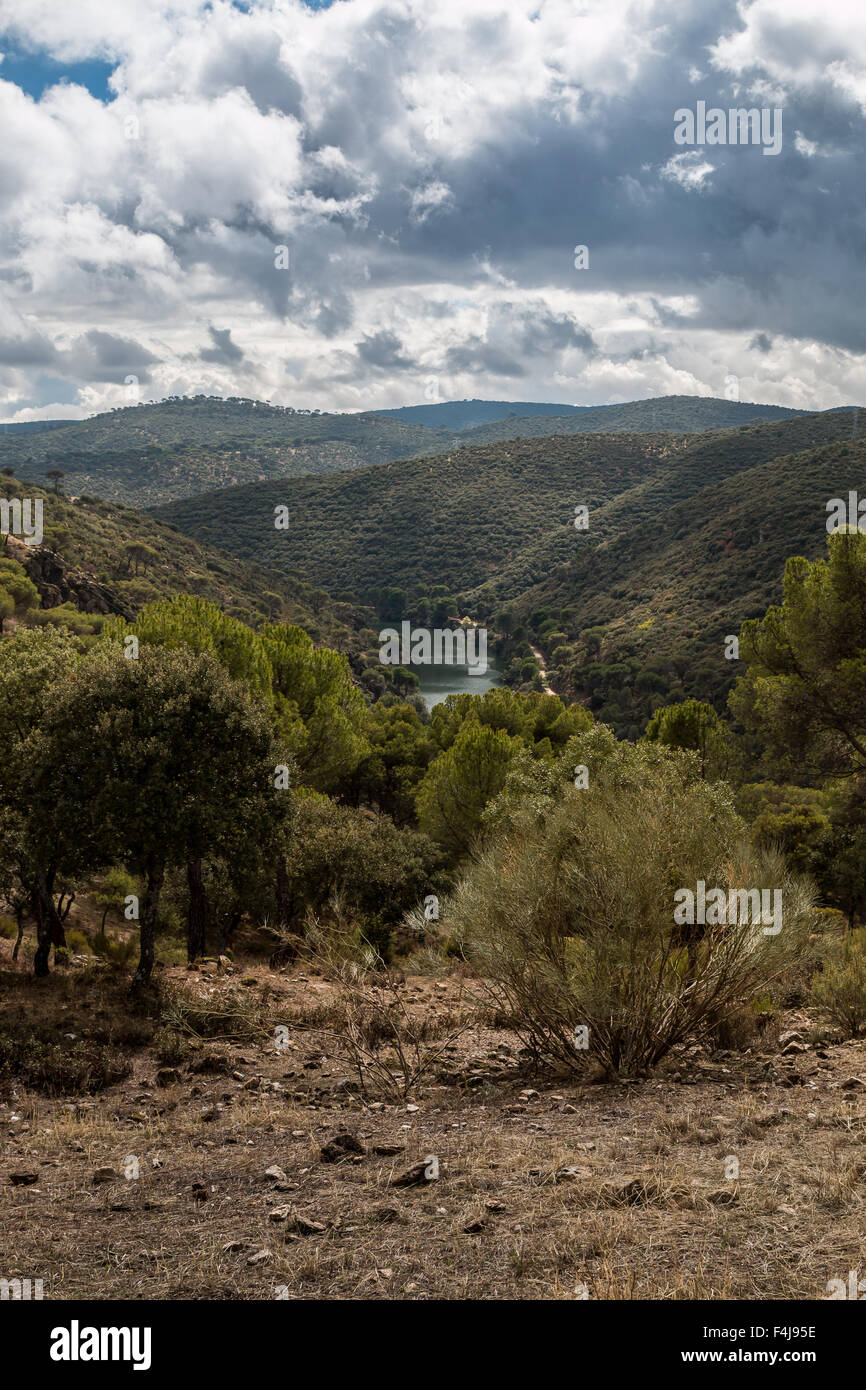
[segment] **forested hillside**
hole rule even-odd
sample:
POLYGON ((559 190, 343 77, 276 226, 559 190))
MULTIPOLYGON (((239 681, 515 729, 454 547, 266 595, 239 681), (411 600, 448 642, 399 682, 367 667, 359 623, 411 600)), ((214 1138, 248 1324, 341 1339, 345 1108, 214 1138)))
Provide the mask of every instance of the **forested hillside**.
POLYGON ((756 417, 781 418, 797 414, 786 409, 691 397, 668 397, 616 406, 580 409, 566 417, 556 414, 560 407, 516 403, 517 413, 502 419, 510 403, 450 403, 374 413, 325 413, 272 406, 259 401, 198 396, 127 407, 77 422, 54 422, 0 431, 0 467, 12 467, 18 476, 39 483, 50 468, 63 471, 67 493, 85 492, 143 507, 223 488, 275 478, 334 473, 405 458, 447 453, 465 445, 482 445, 515 438, 594 432, 670 431, 677 433, 726 428, 756 417), (480 424, 472 429, 464 408, 478 405, 480 424))
POLYGON ((540 647, 555 689, 586 702, 621 733, 636 735, 665 700, 701 692, 722 705, 736 668, 721 658, 721 638, 776 597, 787 554, 817 555, 824 540, 824 503, 856 482, 862 449, 857 412, 831 411, 698 436, 609 434, 511 440, 506 446, 466 447, 439 457, 398 462, 329 478, 305 478, 219 492, 167 506, 157 513, 200 539, 274 567, 294 563, 307 578, 332 593, 358 596, 417 616, 436 598, 513 634, 512 679, 531 680, 529 643, 540 647), (279 503, 289 507, 289 531, 276 532, 269 519, 279 503), (589 507, 588 530, 576 532, 574 507, 589 507))
POLYGON ((0 536, 0 629, 14 630, 19 625, 64 626, 83 634, 98 630, 102 618, 109 613, 132 617, 148 602, 187 592, 215 603, 225 613, 252 625, 275 618, 298 624, 317 639, 351 652, 359 643, 355 632, 364 615, 352 605, 338 604, 297 574, 264 570, 224 551, 206 547, 143 512, 84 495, 71 499, 3 477, 0 496, 41 498, 44 510, 44 534, 41 546, 31 546, 14 536, 0 536))
POLYGON ((56 467, 64 471, 66 492, 85 492, 141 506, 221 487, 274 477, 344 470, 438 448, 437 434, 421 426, 364 414, 332 414, 273 407, 260 401, 204 397, 174 398, 156 404, 133 406, 34 434, 0 434, 0 467, 12 466, 19 477, 39 481, 47 470, 56 467))

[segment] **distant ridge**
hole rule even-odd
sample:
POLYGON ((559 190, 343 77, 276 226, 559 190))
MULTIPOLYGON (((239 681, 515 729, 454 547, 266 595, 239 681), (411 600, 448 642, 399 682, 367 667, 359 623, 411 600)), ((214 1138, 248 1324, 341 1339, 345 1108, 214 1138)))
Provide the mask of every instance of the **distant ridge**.
POLYGON ((504 419, 511 415, 519 417, 543 416, 547 415, 564 416, 590 408, 559 403, 494 401, 472 399, 401 407, 382 410, 374 413, 395 417, 434 429, 446 429, 460 431, 504 419))
POLYGON ((479 432, 478 442, 493 442, 481 439, 481 431, 488 426, 496 426, 496 438, 524 436, 531 433, 605 432, 609 429, 703 430, 738 426, 758 419, 771 420, 793 417, 811 412, 786 407, 700 396, 665 396, 602 406, 582 406, 554 403, 471 400, 434 403, 383 410, 376 413, 437 429, 463 432, 474 430, 479 432), (511 429, 512 424, 529 419, 540 420, 535 430, 524 425, 511 429))
POLYGON ((33 433, 60 428, 77 423, 76 421, 69 419, 52 419, 24 422, 16 422, 0 423, 0 433, 9 434, 16 434, 33 433))

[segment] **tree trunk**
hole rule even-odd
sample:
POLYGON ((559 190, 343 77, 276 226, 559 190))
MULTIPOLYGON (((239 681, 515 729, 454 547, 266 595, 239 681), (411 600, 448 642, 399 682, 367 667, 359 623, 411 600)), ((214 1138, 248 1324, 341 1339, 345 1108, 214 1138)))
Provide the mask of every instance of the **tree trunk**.
POLYGON ((34 956, 33 968, 35 976, 47 976, 49 972, 49 958, 52 946, 59 939, 65 945, 65 934, 57 913, 53 898, 53 888, 54 872, 39 868, 32 896, 32 909, 37 929, 37 949, 34 956))
POLYGON ((276 870, 276 927, 287 934, 271 957, 272 964, 282 965, 296 959, 303 941, 303 934, 294 929, 293 916, 293 901, 290 880, 282 855, 278 860, 276 870))
POLYGON ((154 962, 155 936, 155 928, 160 895, 164 879, 165 867, 163 862, 147 866, 145 890, 142 906, 140 924, 140 957, 138 966, 132 980, 132 991, 138 991, 149 982, 154 962))
POLYGON ((14 909, 18 931, 12 955, 13 962, 17 962, 21 943, 24 931, 24 910, 22 905, 16 902, 14 909))
POLYGON ((220 922, 221 954, 225 954, 232 945, 234 935, 242 919, 243 913, 243 908, 236 904, 231 910, 220 922))
POLYGON ((203 877, 202 860, 199 858, 187 864, 188 903, 187 924, 188 950, 188 961, 192 963, 206 954, 206 937, 208 906, 203 877))

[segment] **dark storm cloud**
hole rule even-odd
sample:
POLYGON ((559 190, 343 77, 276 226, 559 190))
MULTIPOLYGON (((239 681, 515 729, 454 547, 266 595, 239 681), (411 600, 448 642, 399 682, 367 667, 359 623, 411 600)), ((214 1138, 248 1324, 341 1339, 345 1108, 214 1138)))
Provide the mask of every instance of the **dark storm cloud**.
POLYGON ((208 330, 212 344, 211 348, 202 349, 198 355, 202 361, 226 365, 235 365, 244 360, 244 351, 232 341, 230 329, 219 330, 211 326, 208 330))

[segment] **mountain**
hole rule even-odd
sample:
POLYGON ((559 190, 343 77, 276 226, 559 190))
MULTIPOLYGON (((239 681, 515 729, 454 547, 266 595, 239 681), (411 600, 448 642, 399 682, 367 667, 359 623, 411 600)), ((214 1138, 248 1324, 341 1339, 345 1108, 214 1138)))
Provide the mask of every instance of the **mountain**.
POLYGON ((423 427, 368 414, 326 414, 273 407, 261 402, 198 397, 170 399, 156 404, 125 408, 22 437, 0 431, 0 469, 11 466, 19 476, 38 481, 50 467, 65 472, 64 489, 71 494, 95 494, 140 507, 221 487, 270 478, 350 469, 438 448, 439 436, 423 427))
POLYGON ((522 414, 518 412, 561 412, 566 406, 524 403, 473 402, 402 408, 392 412, 331 414, 276 407, 240 398, 222 399, 201 396, 124 408, 76 422, 48 422, 37 430, 0 429, 0 469, 12 467, 17 475, 40 482, 48 469, 58 467, 65 474, 64 489, 71 494, 92 494, 142 507, 233 486, 276 478, 339 472, 400 459, 438 455, 466 445, 487 445, 514 439, 594 432, 694 432, 732 427, 754 418, 791 418, 799 413, 782 408, 695 397, 667 397, 606 407, 572 408, 572 414, 522 414), (405 411, 446 412, 429 416, 431 424, 447 424, 453 406, 455 426, 436 429, 405 415, 405 411), (490 412, 516 412, 473 425, 463 406, 490 412))
POLYGON ((738 426, 752 421, 790 418, 807 412, 783 407, 694 396, 670 396, 606 406, 581 406, 541 403, 481 401, 477 400, 402 407, 378 412, 385 416, 394 416, 435 429, 444 429, 463 433, 462 443, 490 443, 513 438, 537 435, 618 431, 634 432, 664 430, 697 432, 738 426))
POLYGON ((469 429, 460 437, 463 443, 491 444, 508 440, 518 435, 522 437, 583 433, 674 431, 693 433, 733 428, 754 422, 795 418, 806 413, 784 407, 748 403, 716 398, 685 396, 670 396, 608 406, 586 407, 575 413, 537 415, 516 421, 509 417, 469 429))
MULTIPOLYGON (((183 593, 194 593, 215 603, 228 614, 254 626, 268 618, 302 625, 315 640, 351 652, 361 646, 356 633, 371 617, 348 604, 335 602, 297 575, 266 570, 219 550, 202 545, 143 512, 88 497, 71 499, 5 478, 0 479, 0 496, 42 498, 44 513, 44 544, 30 547, 14 536, 0 536, 0 559, 16 560, 36 586, 41 600, 41 621, 68 621, 69 613, 48 613, 64 604, 92 619, 103 613, 132 617, 146 602, 183 593)), ((95 623, 73 619, 72 626, 88 632, 95 623)))
POLYGON ((658 704, 693 693, 723 701, 737 666, 724 660, 722 639, 779 596, 784 560, 792 553, 821 553, 826 501, 863 481, 864 448, 856 438, 863 417, 853 410, 801 416, 699 436, 610 433, 514 439, 504 446, 465 447, 440 456, 400 461, 339 475, 268 482, 173 503, 156 511, 187 533, 270 567, 294 566, 313 584, 378 602, 387 590, 401 590, 410 615, 438 594, 461 600, 461 611, 486 618, 510 608, 510 626, 542 650, 557 689, 587 702, 622 732, 638 732, 658 704), (289 507, 289 530, 277 533, 269 520, 280 503, 289 507), (589 506, 589 530, 579 534, 574 527, 574 507, 589 506))
POLYGON ((155 509, 155 514, 204 542, 274 567, 291 565, 331 592, 348 589, 365 598, 390 585, 428 592, 438 584, 460 593, 493 580, 529 545, 568 525, 575 503, 586 501, 599 508, 653 473, 668 453, 688 447, 688 436, 664 436, 654 442, 641 435, 613 434, 510 441, 507 446, 455 449, 446 454, 403 460, 327 477, 287 478, 180 500, 155 509), (273 509, 283 504, 289 507, 289 530, 275 530, 273 509))
POLYGON ((450 431, 463 431, 511 417, 564 416, 589 408, 565 404, 551 403, 505 402, 470 399, 393 408, 380 411, 380 415, 397 418, 433 429, 446 429, 450 431))
POLYGON ((42 420, 40 421, 0 423, 0 438, 6 434, 30 434, 64 427, 77 422, 70 420, 42 420))

